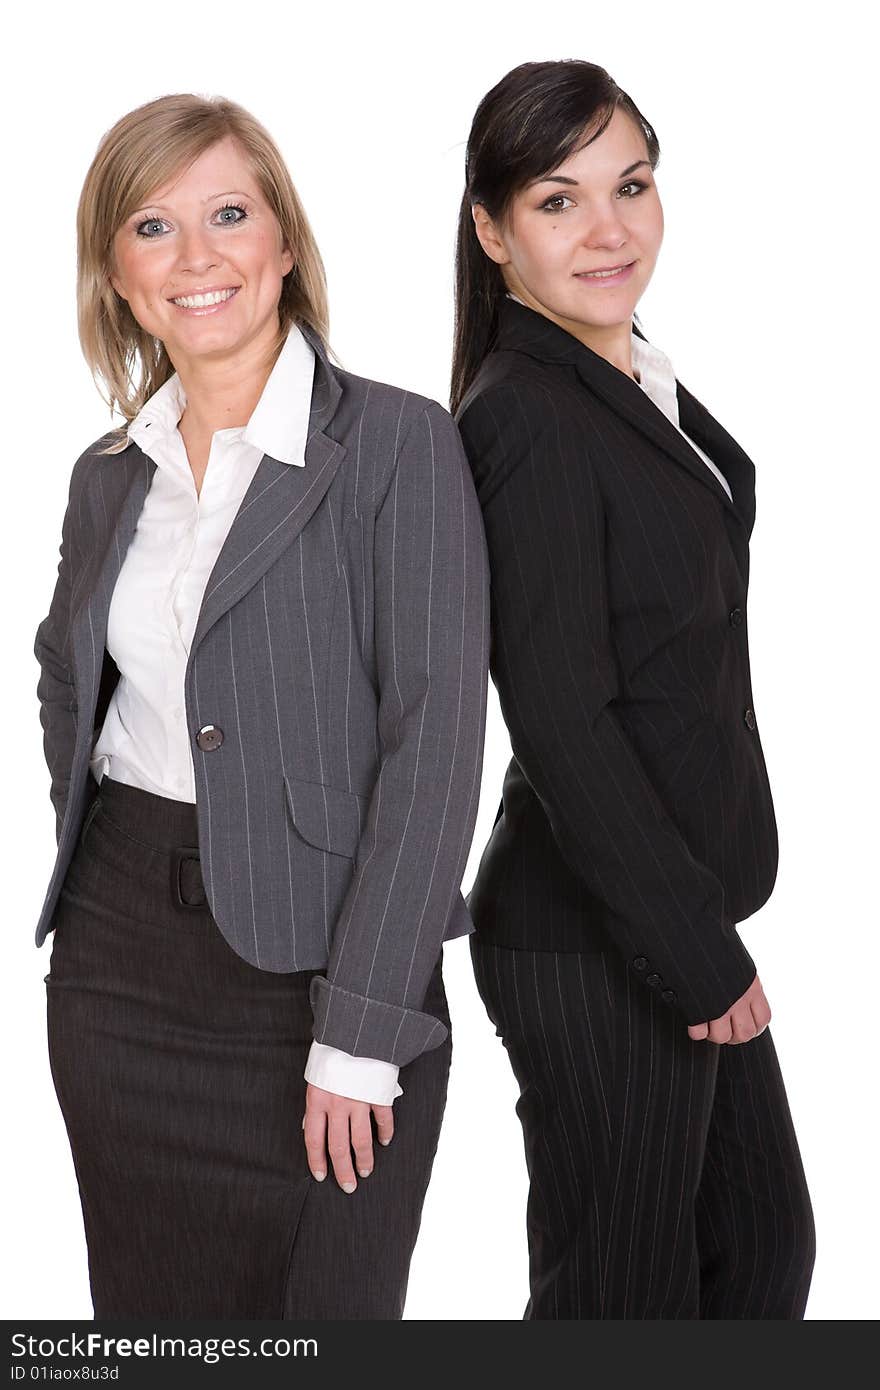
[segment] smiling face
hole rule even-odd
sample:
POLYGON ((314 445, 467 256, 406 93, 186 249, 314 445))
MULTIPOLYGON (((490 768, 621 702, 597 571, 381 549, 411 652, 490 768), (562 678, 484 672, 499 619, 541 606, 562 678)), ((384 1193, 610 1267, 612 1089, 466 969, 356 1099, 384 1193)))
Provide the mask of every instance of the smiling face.
POLYGON ((283 276, 294 266, 293 253, 284 247, 279 222, 263 197, 245 155, 230 136, 208 149, 174 180, 154 191, 151 201, 128 216, 114 238, 112 286, 128 303, 135 318, 147 332, 161 340, 176 368, 199 359, 231 357, 251 345, 270 339, 278 329, 278 308, 283 276), (222 301, 182 304, 174 301, 201 293, 222 301))
POLYGON ((548 176, 519 191, 514 197, 506 225, 495 225, 481 206, 473 208, 477 234, 486 253, 500 265, 508 289, 533 308, 585 340, 629 327, 634 309, 650 280, 663 237, 663 214, 643 134, 627 112, 617 108, 602 135, 577 150, 548 176))

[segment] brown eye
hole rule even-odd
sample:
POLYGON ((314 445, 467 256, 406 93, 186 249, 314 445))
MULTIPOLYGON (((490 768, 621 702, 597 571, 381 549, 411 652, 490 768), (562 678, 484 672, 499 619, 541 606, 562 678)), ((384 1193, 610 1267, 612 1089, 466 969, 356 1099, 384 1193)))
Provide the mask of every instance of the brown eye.
POLYGON ((567 195, 560 194, 551 196, 542 206, 540 210, 557 213, 566 210, 560 204, 564 202, 571 204, 572 200, 567 195))

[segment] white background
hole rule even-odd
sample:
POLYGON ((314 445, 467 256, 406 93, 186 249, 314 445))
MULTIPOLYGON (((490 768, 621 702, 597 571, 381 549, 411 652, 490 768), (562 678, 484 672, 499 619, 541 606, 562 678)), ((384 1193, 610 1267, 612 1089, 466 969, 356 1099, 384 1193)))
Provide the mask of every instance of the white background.
MULTIPOLYGON (((279 142, 316 233, 330 279, 331 341, 346 368, 447 401, 452 319, 452 255, 466 137, 477 101, 508 69, 525 60, 578 57, 603 64, 655 125, 662 146, 657 178, 666 215, 666 241, 640 313, 647 335, 669 353, 678 374, 753 456, 758 473, 749 612, 753 689, 780 825, 781 869, 771 902, 741 928, 774 1010, 773 1028, 814 1202, 819 1250, 808 1318, 876 1318, 876 1058, 878 963, 876 749, 877 331, 870 314, 877 256, 877 163, 867 36, 852 5, 616 3, 290 5, 80 4, 31 8, 6 35, 3 255, 4 443, 4 719, 4 968, 3 1317, 91 1317, 80 1207, 67 1139, 47 1064, 43 978, 50 948, 34 949, 33 932, 54 858, 54 827, 38 717, 33 636, 51 598, 70 469, 79 452, 112 424, 79 353, 75 313, 75 206, 99 137, 126 111, 165 92, 223 93, 250 108, 279 142)), ((445 950, 455 1049, 447 1113, 411 1274, 407 1318, 520 1319, 526 1298, 525 1173, 513 1075, 474 987, 466 942, 445 950)), ((479 820, 463 888, 468 890, 497 809, 509 745, 492 686, 479 820)))

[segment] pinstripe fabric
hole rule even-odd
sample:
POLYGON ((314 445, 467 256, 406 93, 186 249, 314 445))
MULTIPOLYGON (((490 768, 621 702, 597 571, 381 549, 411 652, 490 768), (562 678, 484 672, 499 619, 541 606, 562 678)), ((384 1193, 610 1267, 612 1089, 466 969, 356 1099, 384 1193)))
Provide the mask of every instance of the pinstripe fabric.
MULTIPOLYGON (((195 774, 201 860, 208 903, 227 942, 247 961, 269 971, 324 970, 311 984, 317 1042, 402 1065, 443 1041, 448 1030, 420 1008, 442 941, 473 929, 460 886, 477 812, 484 731, 488 651, 488 571, 484 534, 472 480, 454 423, 437 402, 334 368, 316 334, 302 327, 317 355, 304 468, 292 468, 264 454, 229 531, 205 590, 185 670, 185 705, 195 774), (220 746, 201 750, 195 735, 207 724, 224 730, 220 746)), ((36 931, 38 945, 52 928, 54 911, 93 787, 87 763, 118 673, 104 645, 111 595, 156 465, 134 442, 117 457, 96 454, 106 435, 78 459, 72 472, 56 589, 33 645, 41 670, 37 693, 57 822, 57 856, 36 931)))
POLYGON ((735 442, 679 382, 681 428, 715 459, 731 486, 733 500, 672 423, 631 379, 544 316, 506 299, 496 349, 488 354, 457 415, 481 502, 492 572, 492 672, 515 754, 506 774, 501 805, 468 901, 477 929, 499 943, 570 950, 593 949, 613 941, 662 999, 692 1023, 718 1016, 747 989, 756 969, 734 926, 762 906, 774 885, 777 862, 776 823, 751 692, 746 615, 750 535, 754 520, 754 466, 735 442))
POLYGON ((635 979, 617 950, 570 953, 505 947, 484 939, 478 930, 470 942, 478 989, 505 1047, 521 1090, 516 1110, 522 1123, 530 1182, 527 1216, 530 1271, 529 1319, 801 1319, 804 1313, 815 1254, 815 1235, 809 1195, 770 1030, 745 1045, 729 1046, 691 1042, 678 1017, 635 979))

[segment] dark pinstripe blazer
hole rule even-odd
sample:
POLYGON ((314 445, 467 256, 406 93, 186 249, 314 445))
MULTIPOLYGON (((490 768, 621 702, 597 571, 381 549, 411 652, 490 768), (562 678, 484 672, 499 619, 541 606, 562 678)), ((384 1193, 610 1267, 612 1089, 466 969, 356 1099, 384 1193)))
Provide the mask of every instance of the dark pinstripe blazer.
POLYGON ((705 463, 636 382, 540 313, 505 299, 495 349, 487 355, 457 414, 483 511, 491 570, 491 668, 515 754, 505 777, 501 806, 467 903, 478 931, 502 944, 586 951, 613 941, 661 998, 693 1023, 721 1015, 750 985, 756 969, 734 926, 764 904, 775 882, 778 845, 771 794, 752 703, 746 613, 750 538, 755 513, 753 464, 728 433, 679 382, 681 428, 715 461, 731 485, 733 503, 705 463))
MULTIPOLYGON (((317 355, 304 467, 293 467, 264 455, 239 508, 207 584, 185 672, 185 701, 196 784, 200 851, 207 898, 220 930, 243 959, 272 972, 328 968, 312 984, 316 1039, 348 1052, 403 1064, 444 1040, 446 1028, 420 1009, 443 940, 473 929, 460 887, 478 808, 488 679, 488 566, 480 511, 460 437, 449 414, 434 401, 336 369, 313 331, 303 328, 317 355), (220 728, 223 741, 197 740, 206 725, 220 728)), ((99 456, 106 434, 81 455, 72 471, 57 584, 33 647, 41 668, 37 690, 57 823, 57 855, 35 936, 39 945, 54 925, 53 915, 95 784, 87 764, 119 672, 104 645, 111 595, 156 466, 133 442, 117 456, 99 456)))

